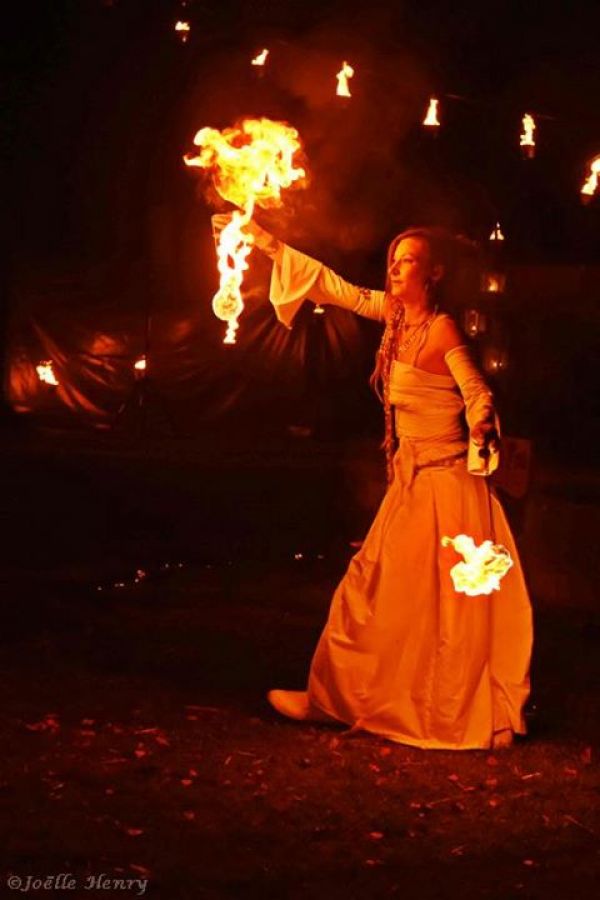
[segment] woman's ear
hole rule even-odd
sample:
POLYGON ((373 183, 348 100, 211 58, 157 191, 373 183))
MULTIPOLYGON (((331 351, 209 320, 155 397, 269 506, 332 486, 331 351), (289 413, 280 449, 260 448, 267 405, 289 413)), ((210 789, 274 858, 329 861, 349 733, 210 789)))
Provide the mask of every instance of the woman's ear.
POLYGON ((431 279, 436 283, 440 281, 443 277, 445 272, 445 268, 443 264, 435 264, 432 269, 431 279))

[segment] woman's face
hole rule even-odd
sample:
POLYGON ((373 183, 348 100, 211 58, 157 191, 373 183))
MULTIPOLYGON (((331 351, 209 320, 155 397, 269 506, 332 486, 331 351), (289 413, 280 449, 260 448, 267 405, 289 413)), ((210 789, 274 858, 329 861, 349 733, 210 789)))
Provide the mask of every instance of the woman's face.
POLYGON ((388 274, 390 289, 392 295, 403 301, 420 300, 426 295, 426 285, 429 280, 437 281, 441 277, 443 270, 441 266, 432 264, 430 247, 426 240, 416 237, 408 237, 402 239, 395 248, 388 274))

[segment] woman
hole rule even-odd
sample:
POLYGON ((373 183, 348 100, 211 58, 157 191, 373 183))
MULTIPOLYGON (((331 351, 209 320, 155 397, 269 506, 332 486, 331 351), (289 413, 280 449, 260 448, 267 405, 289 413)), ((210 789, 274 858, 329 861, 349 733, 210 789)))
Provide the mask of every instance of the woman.
POLYGON ((425 748, 468 749, 510 746, 514 733, 525 734, 523 707, 529 693, 529 667, 532 639, 531 608, 515 544, 502 508, 484 478, 471 474, 467 465, 468 437, 461 418, 464 411, 472 445, 484 457, 497 451, 498 436, 492 395, 469 355, 462 335, 451 317, 439 310, 437 300, 447 272, 452 241, 435 229, 412 229, 399 235, 390 245, 385 292, 354 287, 320 263, 282 243, 251 222, 256 245, 274 260, 270 295, 279 319, 289 327, 304 300, 340 306, 386 324, 372 382, 376 390, 381 383, 386 414, 386 447, 389 486, 369 532, 334 594, 327 622, 312 660, 306 691, 270 690, 268 700, 280 713, 298 720, 339 721, 404 744, 425 748), (440 539, 469 534, 478 545, 490 538, 509 549, 514 565, 503 578, 499 591, 472 597, 455 591, 450 570, 462 558, 440 539))

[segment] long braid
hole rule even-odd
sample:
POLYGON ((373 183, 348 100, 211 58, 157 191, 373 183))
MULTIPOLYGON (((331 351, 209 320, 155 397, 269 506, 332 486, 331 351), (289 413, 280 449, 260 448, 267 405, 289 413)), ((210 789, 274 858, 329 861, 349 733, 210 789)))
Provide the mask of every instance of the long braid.
POLYGON ((404 319, 404 307, 400 304, 393 312, 384 331, 376 357, 376 365, 370 379, 371 385, 384 407, 385 437, 382 446, 385 452, 387 479, 389 485, 393 479, 393 459, 396 448, 396 439, 390 395, 390 376, 398 331, 404 319))

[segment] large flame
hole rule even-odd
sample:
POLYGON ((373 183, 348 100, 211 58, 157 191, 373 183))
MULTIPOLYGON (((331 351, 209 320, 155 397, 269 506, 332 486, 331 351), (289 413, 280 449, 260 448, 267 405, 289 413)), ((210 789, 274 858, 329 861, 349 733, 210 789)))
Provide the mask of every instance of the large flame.
POLYGON ((464 560, 454 565, 450 572, 455 590, 474 597, 483 594, 489 595, 492 591, 500 589, 500 581, 512 566, 513 562, 509 552, 504 546, 495 544, 490 540, 486 540, 478 547, 470 536, 460 534, 453 538, 445 536, 441 539, 442 546, 452 546, 455 551, 463 556, 464 560))
POLYGON ((39 380, 44 383, 54 386, 58 386, 59 382, 56 378, 53 368, 53 360, 47 360, 41 362, 36 366, 36 370, 39 380))
POLYGON ((439 100, 432 96, 429 101, 427 112, 422 124, 428 127, 439 127, 440 123, 438 115, 439 105, 439 100))
POLYGON ((346 97, 351 97, 351 93, 349 89, 349 79, 354 76, 354 69, 345 60, 342 65, 342 69, 336 74, 337 82, 338 82, 336 92, 337 96, 346 97))
POLYGON ((256 57, 252 59, 251 64, 254 66, 264 66, 266 62, 267 58, 269 54, 269 50, 265 48, 256 57))
POLYGON ((598 182, 600 174, 600 156, 596 156, 590 163, 590 173, 581 189, 581 194, 585 197, 592 197, 596 192, 598 188, 598 182))
POLYGON ((213 309, 217 317, 229 323, 224 343, 235 343, 235 334, 243 307, 241 292, 244 271, 248 268, 247 258, 251 251, 254 238, 243 229, 251 219, 255 206, 271 207, 281 204, 281 191, 304 179, 305 171, 295 163, 295 157, 301 147, 298 131, 286 123, 263 119, 245 119, 233 127, 219 131, 208 126, 197 132, 193 143, 201 149, 197 156, 185 155, 185 165, 203 168, 210 172, 215 187, 220 196, 239 208, 218 237, 217 253, 220 278, 219 289, 213 299, 213 309))
POLYGON ((532 158, 535 154, 535 149, 536 145, 535 141, 534 132, 536 128, 536 124, 534 118, 527 112, 522 119, 522 127, 523 129, 520 135, 520 145, 524 153, 528 158, 532 158))

